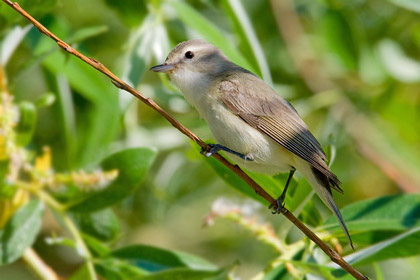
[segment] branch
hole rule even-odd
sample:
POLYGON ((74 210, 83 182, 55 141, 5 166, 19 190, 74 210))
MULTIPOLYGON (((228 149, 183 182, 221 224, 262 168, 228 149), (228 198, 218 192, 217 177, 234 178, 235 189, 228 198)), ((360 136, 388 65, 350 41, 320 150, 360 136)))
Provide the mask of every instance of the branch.
POLYGON ((61 278, 40 258, 40 256, 31 248, 27 248, 29 249, 26 249, 22 257, 23 259, 31 269, 40 279, 47 280, 57 280, 61 278))
MULTIPOLYGON (((8 0, 2 0, 7 4, 29 20, 39 31, 52 39, 63 49, 67 52, 72 54, 90 65, 110 78, 112 83, 117 87, 130 93, 155 110, 171 123, 177 129, 198 144, 202 148, 205 150, 211 149, 208 145, 158 105, 151 99, 145 96, 124 82, 115 75, 102 64, 94 59, 85 56, 60 39, 32 17, 20 7, 18 3, 14 3, 8 0)), ((322 241, 319 237, 303 224, 290 212, 286 208, 282 208, 281 213, 303 232, 306 236, 319 246, 331 259, 334 262, 340 266, 356 278, 364 280, 368 278, 362 274, 345 261, 339 254, 322 241)), ((272 205, 276 206, 277 202, 258 184, 236 165, 232 164, 219 154, 212 155, 224 165, 240 177, 262 197, 272 205)))

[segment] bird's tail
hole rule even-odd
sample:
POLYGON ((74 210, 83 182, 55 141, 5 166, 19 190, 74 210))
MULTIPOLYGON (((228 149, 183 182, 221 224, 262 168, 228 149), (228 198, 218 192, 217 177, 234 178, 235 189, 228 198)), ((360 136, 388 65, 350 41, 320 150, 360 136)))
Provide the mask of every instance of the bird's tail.
POLYGON ((352 241, 350 235, 339 210, 334 201, 332 196, 331 187, 337 189, 339 182, 337 178, 329 178, 321 172, 307 163, 305 164, 305 168, 301 168, 300 170, 308 181, 313 187, 315 191, 320 198, 334 214, 337 218, 341 227, 345 234, 349 242, 350 246, 354 249, 352 241))

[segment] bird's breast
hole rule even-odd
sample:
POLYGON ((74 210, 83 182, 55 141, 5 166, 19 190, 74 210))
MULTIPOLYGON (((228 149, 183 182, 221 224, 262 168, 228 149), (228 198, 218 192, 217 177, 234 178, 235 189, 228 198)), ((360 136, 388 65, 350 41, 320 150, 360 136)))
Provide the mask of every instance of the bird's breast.
POLYGON ((250 126, 237 116, 231 112, 222 104, 214 104, 206 113, 205 118, 217 142, 234 150, 243 154, 253 153, 261 149, 258 149, 258 145, 264 145, 266 141, 261 133, 250 126))
POLYGON ((294 164, 293 154, 274 141, 269 137, 249 125, 244 121, 230 111, 222 104, 215 104, 204 116, 212 132, 217 143, 225 146, 235 151, 245 155, 249 155, 254 158, 254 161, 245 161, 238 157, 227 153, 225 154, 240 165, 251 171, 260 173, 273 174, 290 170, 290 166, 294 164))

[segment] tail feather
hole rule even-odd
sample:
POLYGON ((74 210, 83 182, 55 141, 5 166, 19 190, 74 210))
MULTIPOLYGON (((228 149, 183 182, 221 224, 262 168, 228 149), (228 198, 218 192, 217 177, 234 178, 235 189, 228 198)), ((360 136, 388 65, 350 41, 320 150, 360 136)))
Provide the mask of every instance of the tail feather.
POLYGON ((342 217, 341 213, 336 205, 330 192, 324 188, 319 190, 321 191, 316 193, 320 194, 318 193, 322 193, 322 196, 320 196, 323 201, 334 214, 337 218, 339 222, 340 226, 345 234, 349 242, 350 246, 354 249, 353 243, 347 228, 342 217))
POLYGON ((337 181, 332 182, 329 178, 315 168, 311 167, 312 174, 314 175, 317 184, 313 184, 316 182, 312 182, 315 190, 318 195, 322 200, 335 215, 337 218, 341 227, 345 234, 349 242, 351 247, 354 249, 351 237, 345 224, 341 214, 333 199, 331 189, 331 184, 336 187, 338 187, 338 184, 334 185, 337 181))
POLYGON ((295 167, 302 173, 312 186, 319 197, 334 214, 337 218, 341 227, 345 234, 349 242, 350 246, 354 249, 351 237, 345 224, 341 214, 333 199, 332 194, 331 188, 333 188, 341 192, 342 192, 339 186, 340 182, 336 176, 329 170, 332 175, 330 176, 325 175, 325 172, 320 171, 314 167, 309 163, 303 160, 297 159, 295 162, 296 166, 295 167))

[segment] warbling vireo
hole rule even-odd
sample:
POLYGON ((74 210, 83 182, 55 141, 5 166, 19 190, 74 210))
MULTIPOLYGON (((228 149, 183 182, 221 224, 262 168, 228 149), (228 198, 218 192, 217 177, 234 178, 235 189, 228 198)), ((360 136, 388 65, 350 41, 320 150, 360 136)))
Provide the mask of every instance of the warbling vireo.
POLYGON ((336 216, 352 247, 352 242, 339 210, 333 200, 331 188, 341 192, 339 180, 326 164, 326 157, 320 145, 291 104, 280 96, 268 85, 261 79, 249 71, 233 63, 216 46, 200 40, 190 40, 179 44, 170 52, 164 64, 151 67, 151 71, 168 73, 171 79, 183 93, 186 99, 197 109, 199 113, 207 122, 218 144, 211 145, 211 150, 204 155, 209 156, 221 150, 226 151, 230 158, 249 171, 271 175, 283 172, 290 172, 286 185, 278 201, 278 207, 275 212, 280 212, 290 180, 296 169, 301 172, 313 187, 315 191, 321 199, 336 216))

